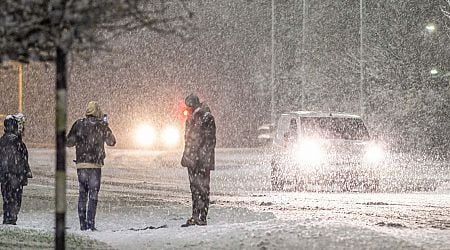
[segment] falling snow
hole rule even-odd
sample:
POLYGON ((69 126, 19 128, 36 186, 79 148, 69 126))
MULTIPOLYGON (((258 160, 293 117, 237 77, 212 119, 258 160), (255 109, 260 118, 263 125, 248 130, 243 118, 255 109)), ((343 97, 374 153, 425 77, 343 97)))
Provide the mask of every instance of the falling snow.
POLYGON ((24 140, 29 150, 33 177, 24 189, 22 209, 16 226, 0 226, 2 245, 35 248, 51 248, 54 223, 54 174, 56 46, 68 51, 67 78, 67 126, 84 116, 86 104, 92 100, 99 102, 117 139, 117 149, 108 148, 99 201, 98 232, 90 233, 78 231, 76 208, 78 193, 73 149, 68 149, 67 209, 68 246, 83 242, 87 248, 144 249, 218 248, 237 249, 450 249, 450 45, 450 0, 406 0, 352 1, 288 0, 284 1, 240 0, 219 1, 181 0, 150 1, 130 0, 68 1, 65 10, 60 1, 28 0, 3 0, 0 4, 0 118, 22 111, 26 118, 24 140), (276 124, 281 114, 300 110, 342 112, 361 117, 370 135, 369 141, 383 146, 384 161, 376 170, 379 177, 379 188, 374 192, 355 190, 336 190, 285 188, 275 191, 270 180, 273 163, 272 139, 279 128, 276 124), (216 171, 212 172, 211 189, 212 203, 207 226, 183 229, 178 226, 186 221, 191 206, 187 172, 180 166, 184 129, 184 97, 193 92, 210 106, 217 125, 217 146, 216 171), (13 241, 28 236, 29 241, 13 241), (24 85, 20 96, 19 80, 24 85))

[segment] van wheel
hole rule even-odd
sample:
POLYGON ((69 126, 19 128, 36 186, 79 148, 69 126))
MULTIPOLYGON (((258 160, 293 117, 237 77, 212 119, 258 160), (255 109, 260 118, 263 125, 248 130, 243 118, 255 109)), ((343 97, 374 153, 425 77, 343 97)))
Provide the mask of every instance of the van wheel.
POLYGON ((279 167, 278 163, 272 162, 271 175, 271 187, 272 191, 280 191, 284 189, 285 180, 284 180, 280 174, 279 167))

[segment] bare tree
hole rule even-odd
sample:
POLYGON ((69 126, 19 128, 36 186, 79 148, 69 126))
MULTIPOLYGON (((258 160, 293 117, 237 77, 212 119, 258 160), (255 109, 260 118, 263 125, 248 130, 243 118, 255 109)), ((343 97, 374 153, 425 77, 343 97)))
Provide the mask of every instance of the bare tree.
POLYGON ((65 138, 67 122, 67 53, 72 52, 81 52, 87 50, 103 48, 106 42, 115 36, 125 31, 145 29, 156 33, 188 37, 192 28, 193 13, 188 9, 189 0, 155 0, 151 1, 143 0, 1 0, 0 5, 0 62, 12 60, 27 63, 31 61, 52 62, 56 63, 56 162, 55 185, 56 226, 55 235, 55 249, 65 249, 66 178, 66 163, 65 138))

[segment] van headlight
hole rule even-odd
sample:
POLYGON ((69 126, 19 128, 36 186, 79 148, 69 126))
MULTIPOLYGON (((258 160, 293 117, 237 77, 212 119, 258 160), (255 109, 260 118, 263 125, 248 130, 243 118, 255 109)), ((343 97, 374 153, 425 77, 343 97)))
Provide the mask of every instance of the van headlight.
POLYGON ((319 142, 312 140, 305 140, 297 145, 293 148, 294 150, 293 152, 295 161, 298 163, 314 164, 318 164, 324 161, 326 156, 319 142))
POLYGON ((382 161, 385 157, 385 153, 383 147, 380 147, 382 146, 376 144, 372 144, 367 147, 365 154, 365 161, 368 163, 378 163, 382 161))

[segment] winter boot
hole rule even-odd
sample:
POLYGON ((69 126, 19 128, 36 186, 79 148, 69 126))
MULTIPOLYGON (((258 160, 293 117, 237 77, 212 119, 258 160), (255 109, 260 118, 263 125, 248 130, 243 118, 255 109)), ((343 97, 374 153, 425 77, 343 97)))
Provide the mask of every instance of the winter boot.
POLYGON ((187 227, 196 225, 198 220, 194 219, 195 218, 191 218, 187 220, 186 223, 181 225, 181 227, 187 227))
POLYGON ((197 220, 197 225, 202 226, 208 225, 207 224, 207 214, 208 210, 209 209, 205 208, 200 212, 200 216, 198 222, 197 220))
POLYGON ((8 221, 3 221, 3 224, 10 225, 16 225, 16 222, 12 220, 6 220, 8 221))
POLYGON ((93 221, 88 221, 87 224, 87 230, 94 231, 98 231, 96 227, 95 226, 95 222, 93 221))
POLYGON ((206 226, 207 224, 207 223, 206 219, 202 220, 198 220, 196 223, 196 225, 202 226, 206 226))
POLYGON ((83 231, 87 231, 85 230, 89 229, 87 224, 84 218, 80 218, 80 230, 83 231))

